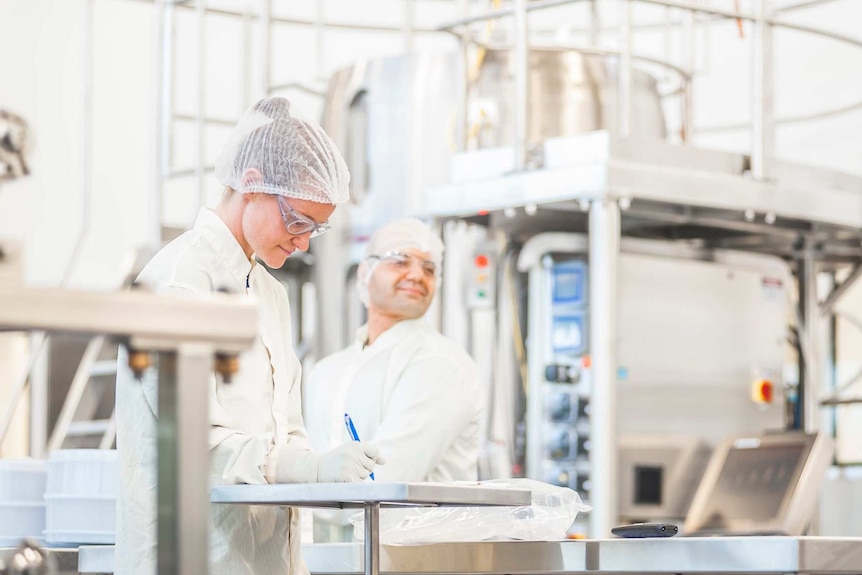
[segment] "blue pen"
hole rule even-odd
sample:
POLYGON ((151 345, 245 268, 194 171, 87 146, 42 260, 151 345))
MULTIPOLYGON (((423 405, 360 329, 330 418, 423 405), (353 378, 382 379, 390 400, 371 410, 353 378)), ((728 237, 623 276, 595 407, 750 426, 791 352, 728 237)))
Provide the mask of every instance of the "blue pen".
MULTIPOLYGON (((344 418, 345 425, 349 434, 353 441, 359 442, 360 440, 357 432, 350 416, 346 412, 344 418)), ((371 480, 375 480, 374 474, 372 471, 370 475, 371 480)))

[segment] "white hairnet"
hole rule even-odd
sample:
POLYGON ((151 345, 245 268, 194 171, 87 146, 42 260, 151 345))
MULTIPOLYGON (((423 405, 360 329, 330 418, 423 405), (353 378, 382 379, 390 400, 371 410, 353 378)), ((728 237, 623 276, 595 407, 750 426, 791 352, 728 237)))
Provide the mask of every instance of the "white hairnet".
POLYGON ((380 259, 368 259, 372 256, 383 256, 388 253, 405 249, 412 248, 428 253, 437 270, 438 277, 442 266, 444 244, 432 228, 418 219, 408 218, 393 221, 373 233, 365 249, 365 256, 357 271, 357 291, 360 299, 364 305, 368 306, 368 283, 373 272, 379 263, 380 259))
POLYGON ((327 204, 337 204, 349 200, 349 174, 345 161, 333 142, 320 126, 291 116, 289 100, 280 97, 264 98, 254 104, 238 122, 215 164, 215 176, 222 184, 241 192, 261 192, 327 204), (247 173, 253 169, 260 175, 247 173))

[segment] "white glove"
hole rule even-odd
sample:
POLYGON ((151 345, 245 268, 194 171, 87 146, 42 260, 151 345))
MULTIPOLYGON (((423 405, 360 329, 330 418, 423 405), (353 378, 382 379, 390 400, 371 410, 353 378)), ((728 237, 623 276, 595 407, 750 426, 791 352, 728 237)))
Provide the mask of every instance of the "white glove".
POLYGON ((374 468, 375 464, 382 464, 383 460, 376 445, 368 443, 356 442, 347 442, 319 456, 319 461, 317 475, 317 482, 354 482, 361 481, 367 478, 374 468))

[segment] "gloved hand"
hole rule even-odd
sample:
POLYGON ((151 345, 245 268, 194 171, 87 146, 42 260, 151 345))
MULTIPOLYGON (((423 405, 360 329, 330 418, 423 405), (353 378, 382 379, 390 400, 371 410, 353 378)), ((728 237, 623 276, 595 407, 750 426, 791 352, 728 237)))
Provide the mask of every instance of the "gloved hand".
POLYGON ((375 464, 383 464, 383 460, 376 445, 370 443, 356 442, 347 442, 321 455, 319 459, 317 478, 317 482, 354 482, 361 481, 367 478, 374 468, 375 464))

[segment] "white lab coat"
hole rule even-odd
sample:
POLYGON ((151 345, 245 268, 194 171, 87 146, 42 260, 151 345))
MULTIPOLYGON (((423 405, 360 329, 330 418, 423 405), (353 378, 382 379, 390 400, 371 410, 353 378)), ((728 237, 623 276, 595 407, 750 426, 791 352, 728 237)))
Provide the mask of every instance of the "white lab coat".
MULTIPOLYGON (((292 347, 288 299, 285 290, 261 265, 251 263, 222 220, 211 210, 201 210, 193 228, 163 248, 143 270, 138 281, 160 293, 193 296, 222 288, 251 295, 259 302, 260 339, 240 357, 239 370, 229 385, 212 379, 209 396, 211 484, 261 484, 273 482, 278 459, 293 456, 303 460, 310 447, 301 416, 300 366, 292 347)), ((135 380, 121 358, 117 382, 117 443, 121 475, 117 511, 116 571, 117 575, 155 574, 156 454, 155 428, 157 408, 155 373, 146 374, 143 384, 135 380)), ((210 550, 210 574, 294 575, 308 573, 300 555, 299 511, 288 507, 215 505, 211 507, 210 550)))
POLYGON ((318 362, 305 385, 305 418, 309 435, 315 450, 327 450, 349 439, 344 424, 344 413, 351 415, 360 439, 378 444, 385 463, 375 468, 376 481, 444 481, 477 479, 480 433, 483 414, 483 398, 475 364, 465 351, 420 319, 400 321, 379 336, 371 346, 364 346, 367 336, 367 326, 360 327, 353 345, 318 362))

